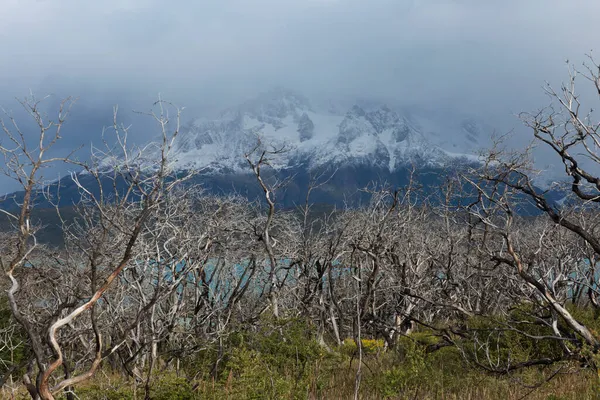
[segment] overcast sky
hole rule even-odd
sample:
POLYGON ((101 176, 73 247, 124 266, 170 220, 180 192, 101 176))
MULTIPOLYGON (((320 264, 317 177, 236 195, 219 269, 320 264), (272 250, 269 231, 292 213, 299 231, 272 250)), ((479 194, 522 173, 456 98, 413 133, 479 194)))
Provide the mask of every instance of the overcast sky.
MULTIPOLYGON (((590 0, 205 0, 111 0, 93 1, 71 0, 1 0, 0 5, 0 104, 9 109, 16 108, 12 98, 25 96, 31 89, 39 94, 74 95, 81 98, 64 147, 97 139, 104 120, 109 124, 112 104, 119 103, 124 109, 143 108, 161 92, 163 97, 188 107, 188 117, 229 105, 274 85, 286 86, 316 97, 375 97, 399 104, 454 108, 481 116, 504 128, 518 123, 510 113, 538 108, 548 103, 540 88, 546 79, 557 84, 566 77, 565 58, 581 64, 586 53, 595 48, 600 52, 600 1, 590 0)), ((140 127, 137 138, 148 134, 140 127)))

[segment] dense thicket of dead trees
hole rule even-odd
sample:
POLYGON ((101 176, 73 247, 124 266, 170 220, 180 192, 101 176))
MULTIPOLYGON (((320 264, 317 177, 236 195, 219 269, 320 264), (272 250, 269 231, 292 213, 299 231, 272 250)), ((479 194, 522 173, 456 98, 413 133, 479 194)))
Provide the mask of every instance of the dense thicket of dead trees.
MULTIPOLYGON (((400 336, 427 329, 441 339, 427 351, 455 345, 469 362, 491 372, 504 373, 519 368, 573 359, 598 368, 599 337, 574 314, 575 309, 593 308, 600 311, 597 263, 600 252, 597 204, 600 198, 599 124, 582 111, 574 86, 576 73, 573 69, 570 82, 558 92, 548 89, 556 106, 523 117, 537 141, 551 148, 563 164, 568 185, 561 188, 566 197, 557 203, 549 196, 558 189, 540 190, 534 183, 535 175, 529 154, 491 150, 483 167, 453 178, 435 191, 412 184, 398 189, 378 185, 367 189, 371 201, 363 206, 316 214, 311 210, 310 192, 331 177, 327 172, 314 178, 307 194, 293 210, 278 208, 277 193, 286 186, 262 173, 282 149, 271 149, 259 142, 245 157, 265 197, 253 202, 238 196, 213 196, 186 182, 190 175, 175 177, 170 169, 170 151, 179 131, 179 109, 160 100, 148 115, 156 121, 161 136, 154 148, 135 149, 127 144, 127 129, 118 123, 116 110, 111 134, 118 145, 95 151, 90 162, 80 163, 70 156, 55 159, 47 156, 59 140, 72 100, 65 100, 54 118, 45 115, 34 97, 21 102, 38 127, 38 141, 32 145, 29 137, 10 116, 2 121, 3 139, 0 150, 6 160, 4 172, 22 185, 23 196, 14 212, 4 211, 14 228, 0 237, 0 260, 10 317, 0 331, 2 385, 24 384, 33 399, 52 399, 63 391, 71 399, 73 388, 105 366, 144 383, 148 395, 154 369, 177 368, 211 349, 219 354, 211 363, 216 377, 229 335, 283 319, 300 319, 313 328, 314 339, 330 351, 353 337, 360 351, 360 337, 381 338, 392 352, 400 336), (64 161, 85 172, 73 175, 83 200, 75 206, 77 218, 63 218, 64 247, 56 249, 38 243, 36 234, 45 227, 33 224, 30 214, 43 191, 45 166, 64 161), (508 334, 522 335, 536 343, 550 343, 538 358, 522 360, 496 350, 508 334), (19 364, 9 354, 20 346, 26 350, 19 364), (537 209, 538 215, 523 216, 524 206, 537 209)), ((600 94, 600 68, 594 63, 585 74, 600 94)), ((47 192, 45 201, 57 203, 47 192)))

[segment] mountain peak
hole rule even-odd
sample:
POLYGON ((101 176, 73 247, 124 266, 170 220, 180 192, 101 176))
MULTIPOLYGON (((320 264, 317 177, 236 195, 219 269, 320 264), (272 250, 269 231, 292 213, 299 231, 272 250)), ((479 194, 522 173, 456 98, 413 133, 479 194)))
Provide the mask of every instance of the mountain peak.
POLYGON ((475 120, 453 126, 446 124, 432 130, 433 124, 427 124, 427 117, 416 120, 405 112, 401 113, 381 103, 358 101, 344 113, 331 111, 327 106, 315 111, 306 97, 289 89, 277 87, 260 94, 253 99, 226 111, 216 120, 197 119, 183 129, 177 139, 174 166, 180 169, 195 168, 214 171, 246 171, 243 155, 256 144, 258 135, 266 145, 283 146, 291 150, 272 162, 274 168, 293 168, 301 164, 310 168, 326 165, 344 166, 351 165, 369 165, 383 167, 393 171, 416 161, 423 165, 445 165, 452 159, 475 157, 471 149, 473 145, 473 137, 481 130, 475 120))
POLYGON ((310 102, 301 94, 290 89, 279 87, 275 87, 260 94, 254 98, 243 103, 239 108, 241 112, 250 114, 257 117, 280 118, 284 118, 291 115, 296 117, 303 112, 311 110, 310 102))

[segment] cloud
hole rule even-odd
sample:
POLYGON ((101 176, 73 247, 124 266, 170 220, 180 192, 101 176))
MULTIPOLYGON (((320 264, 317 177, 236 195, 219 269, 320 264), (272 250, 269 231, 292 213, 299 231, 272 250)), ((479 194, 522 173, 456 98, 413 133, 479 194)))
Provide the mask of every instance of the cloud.
POLYGON ((600 12, 600 2, 584 0, 337 0, 107 0, 92 2, 76 0, 4 0, 0 6, 0 99, 4 106, 11 97, 25 95, 30 88, 39 93, 73 94, 82 96, 80 112, 102 115, 116 102, 138 108, 144 106, 160 92, 167 98, 190 107, 188 114, 222 107, 272 85, 290 86, 311 95, 330 97, 379 97, 398 104, 416 104, 434 107, 450 106, 499 122, 517 123, 510 114, 539 107, 546 103, 541 87, 546 79, 557 83, 566 77, 565 59, 583 60, 583 55, 597 45, 600 29, 596 19, 600 12))
POLYGON ((164 90, 176 93, 202 91, 242 92, 276 81, 311 87, 325 85, 328 89, 362 93, 370 91, 413 98, 419 102, 435 97, 445 99, 474 98, 477 105, 482 97, 499 93, 506 99, 510 91, 530 82, 538 86, 544 78, 553 77, 565 57, 579 57, 593 46, 598 33, 594 19, 600 10, 600 4, 582 0, 567 2, 556 0, 497 1, 441 0, 416 1, 386 0, 240 0, 168 1, 143 0, 88 2, 73 0, 9 0, 0 14, 0 37, 4 61, 0 72, 22 87, 34 85, 50 75, 84 85, 136 90, 164 90))

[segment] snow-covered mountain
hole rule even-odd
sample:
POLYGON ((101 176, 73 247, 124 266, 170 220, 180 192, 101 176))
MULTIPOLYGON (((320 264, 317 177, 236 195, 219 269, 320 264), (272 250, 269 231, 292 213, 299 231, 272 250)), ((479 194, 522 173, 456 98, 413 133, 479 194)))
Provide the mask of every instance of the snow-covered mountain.
MULTIPOLYGON (((474 118, 437 110, 391 108, 378 103, 357 101, 355 105, 343 107, 337 105, 315 106, 304 97, 288 90, 279 89, 267 92, 236 107, 223 111, 217 119, 194 119, 184 126, 176 140, 171 158, 175 170, 202 170, 191 180, 209 193, 220 195, 237 194, 253 200, 263 198, 264 194, 247 165, 244 154, 255 148, 259 137, 263 146, 288 150, 270 158, 271 164, 278 172, 267 170, 263 177, 269 183, 286 181, 274 194, 279 207, 292 208, 304 201, 313 178, 321 172, 336 171, 310 193, 312 203, 344 207, 363 204, 371 199, 365 188, 380 185, 398 188, 404 187, 416 181, 425 194, 435 199, 446 182, 447 177, 463 167, 475 165, 479 159, 478 153, 489 145, 491 129, 474 118)), ((81 191, 71 179, 66 178, 49 185, 45 193, 60 193, 60 206, 72 206, 81 200, 81 191)), ((10 208, 19 203, 24 193, 17 192, 6 197, 12 201, 0 203, 0 207, 10 208)), ((122 181, 115 186, 111 180, 101 182, 106 193, 126 187, 122 181)), ((95 190, 100 190, 92 177, 81 172, 78 179, 95 190)), ((106 159, 103 166, 109 170, 119 163, 118 159, 106 159)), ((141 161, 155 159, 153 150, 141 155, 141 161)), ((42 207, 54 207, 40 195, 37 201, 42 207)), ((533 205, 526 213, 536 213, 533 205)), ((463 196, 472 196, 466 191, 463 196)))
POLYGON ((219 118, 210 120, 201 118, 193 120, 182 129, 176 142, 173 160, 175 169, 202 169, 214 172, 228 172, 249 171, 243 155, 255 147, 259 137, 263 146, 286 150, 271 161, 276 169, 296 168, 300 164, 310 169, 324 165, 362 165, 386 169, 392 172, 413 163, 420 166, 440 167, 458 160, 477 161, 479 150, 487 144, 488 128, 474 119, 451 119, 451 123, 437 115, 394 110, 384 105, 358 103, 345 112, 341 112, 339 107, 313 107, 308 99, 297 93, 284 89, 274 89, 240 105, 222 112, 219 118))

